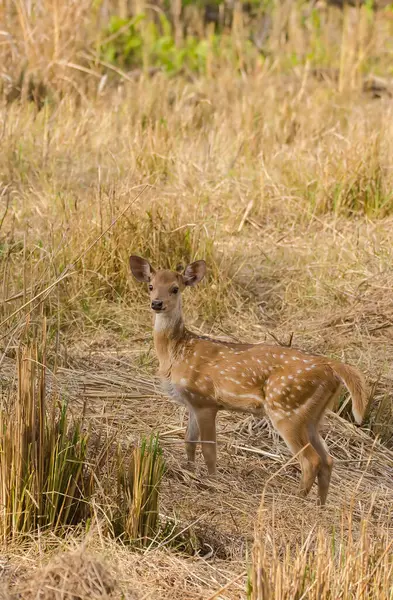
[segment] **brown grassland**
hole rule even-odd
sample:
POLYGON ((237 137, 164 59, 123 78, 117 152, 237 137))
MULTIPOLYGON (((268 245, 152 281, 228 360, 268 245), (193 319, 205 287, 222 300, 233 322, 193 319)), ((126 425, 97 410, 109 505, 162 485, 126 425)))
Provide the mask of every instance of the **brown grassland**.
MULTIPOLYGON (((205 600, 393 599, 393 171, 393 21, 389 7, 375 13, 367 6, 343 9, 289 1, 271 2, 270 33, 263 52, 247 40, 247 28, 240 11, 216 47, 208 25, 203 67, 195 72, 187 65, 173 73, 157 68, 148 45, 148 29, 140 26, 146 46, 139 66, 110 62, 100 54, 108 15, 127 13, 127 2, 4 0, 0 10, 0 256, 1 418, 0 487, 1 505, 0 598, 84 600, 101 598, 205 600), (208 482, 200 454, 196 474, 186 470, 183 443, 187 415, 163 396, 158 385, 147 294, 129 275, 129 254, 145 255, 154 265, 171 268, 204 257, 210 271, 206 282, 184 295, 186 319, 192 330, 229 339, 288 344, 349 362, 365 372, 372 398, 366 421, 360 428, 353 424, 347 397, 343 395, 336 413, 327 415, 323 434, 336 462, 326 508, 317 509, 315 489, 305 501, 296 496, 299 468, 267 421, 223 412, 218 421, 218 480, 208 482), (144 477, 155 479, 159 514, 138 517, 145 504, 144 477), (143 436, 158 434, 163 457, 145 470, 143 436), (70 422, 82 422, 81 428, 52 420, 67 401, 70 422), (45 464, 60 465, 61 484, 56 470, 45 484, 45 464), (87 462, 90 480, 80 470, 69 476, 69 468, 87 462), (111 496, 116 477, 123 504, 111 496), (31 486, 26 464, 38 465, 31 486), (52 486, 57 486, 64 501, 55 503, 52 486), (85 503, 81 515, 74 507, 74 499, 85 503)), ((147 10, 143 1, 132 5, 147 10)))

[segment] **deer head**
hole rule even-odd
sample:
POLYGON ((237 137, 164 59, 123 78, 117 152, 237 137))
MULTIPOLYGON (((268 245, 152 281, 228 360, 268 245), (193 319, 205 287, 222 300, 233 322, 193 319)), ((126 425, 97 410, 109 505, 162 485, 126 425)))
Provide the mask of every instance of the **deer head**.
POLYGON ((182 273, 176 272, 169 270, 155 270, 147 260, 138 256, 132 255, 130 258, 130 266, 132 274, 138 281, 147 283, 151 302, 151 309, 157 314, 165 313, 169 316, 173 313, 181 311, 181 294, 186 287, 195 285, 202 280, 206 272, 206 265, 205 261, 201 260, 196 261, 188 265, 182 273))

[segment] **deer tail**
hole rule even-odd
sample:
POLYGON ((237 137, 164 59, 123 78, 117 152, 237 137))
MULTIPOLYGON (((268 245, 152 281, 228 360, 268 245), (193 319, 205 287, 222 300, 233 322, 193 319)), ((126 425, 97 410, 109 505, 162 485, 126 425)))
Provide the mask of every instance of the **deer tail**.
POLYGON ((352 399, 352 412, 357 424, 361 424, 364 418, 368 405, 368 398, 365 380, 362 374, 355 368, 349 365, 337 362, 331 363, 331 367, 336 376, 338 377, 348 390, 352 399))

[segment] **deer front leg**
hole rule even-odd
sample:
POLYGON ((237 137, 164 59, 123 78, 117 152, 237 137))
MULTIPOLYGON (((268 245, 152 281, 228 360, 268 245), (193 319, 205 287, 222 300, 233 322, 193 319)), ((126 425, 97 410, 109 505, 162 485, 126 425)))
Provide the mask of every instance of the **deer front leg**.
POLYGON ((197 442, 199 438, 200 434, 198 424, 198 422, 194 411, 191 407, 189 410, 189 419, 185 437, 185 442, 187 458, 190 465, 194 466, 197 442))
POLYGON ((217 410, 210 408, 203 408, 197 410, 195 413, 199 429, 203 455, 208 471, 209 475, 216 475, 216 420, 217 410))

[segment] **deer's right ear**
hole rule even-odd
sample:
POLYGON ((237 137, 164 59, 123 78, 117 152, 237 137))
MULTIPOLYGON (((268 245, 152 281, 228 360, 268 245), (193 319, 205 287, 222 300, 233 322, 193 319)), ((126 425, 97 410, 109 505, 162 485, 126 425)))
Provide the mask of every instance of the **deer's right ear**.
POLYGON ((138 281, 143 282, 147 282, 151 281, 152 277, 154 276, 155 272, 148 261, 138 256, 133 255, 129 258, 131 271, 133 275, 138 281))

